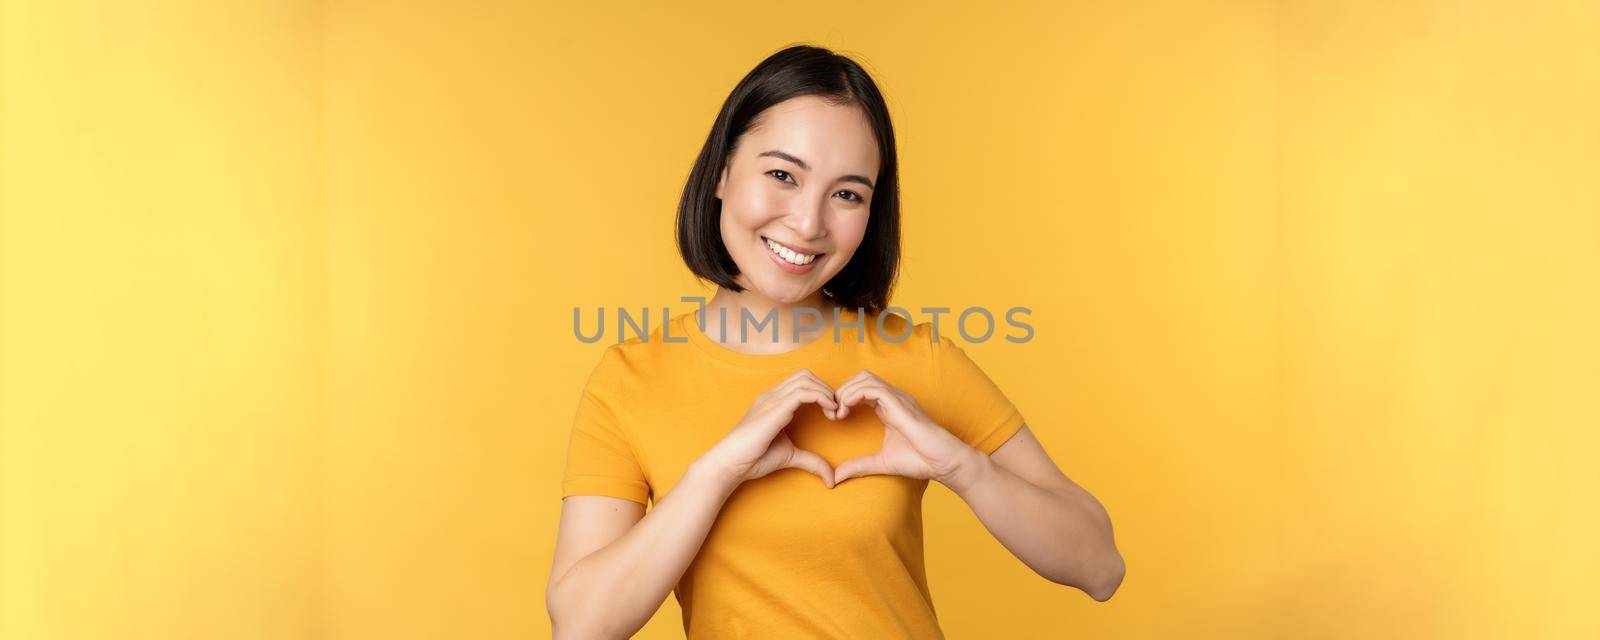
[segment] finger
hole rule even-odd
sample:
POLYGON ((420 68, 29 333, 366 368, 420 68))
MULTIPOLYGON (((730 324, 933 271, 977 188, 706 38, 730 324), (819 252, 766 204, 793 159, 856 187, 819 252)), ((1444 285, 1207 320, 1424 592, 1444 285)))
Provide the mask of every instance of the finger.
POLYGON ((801 373, 805 374, 785 384, 783 393, 791 392, 796 389, 805 388, 815 389, 823 394, 829 399, 828 403, 823 403, 824 415, 830 419, 836 419, 837 403, 837 396, 835 390, 813 374, 804 369, 801 373))
POLYGON ((883 394, 876 394, 868 395, 865 390, 882 388, 883 383, 875 379, 861 379, 841 389, 837 396, 844 413, 848 414, 850 408, 864 400, 868 401, 869 405, 876 407, 876 400, 883 394))
POLYGON ((833 390, 809 378, 801 377, 785 383, 774 389, 772 395, 780 397, 798 389, 807 388, 816 389, 825 392, 830 395, 833 395, 833 390))
POLYGON ((795 388, 815 391, 823 397, 824 401, 820 402, 824 409, 826 414, 831 418, 833 414, 838 408, 837 396, 834 390, 822 383, 814 381, 804 381, 795 388))
POLYGON ((835 396, 839 401, 840 407, 838 419, 844 419, 850 412, 851 403, 844 402, 845 395, 864 382, 864 378, 859 373, 857 376, 841 385, 835 392, 835 396))
POLYGON ((887 469, 879 452, 871 455, 857 457, 844 461, 833 471, 834 487, 850 478, 865 476, 887 474, 887 469))
POLYGON ((905 405, 904 400, 898 393, 880 384, 858 386, 850 392, 851 395, 841 398, 841 404, 848 407, 865 399, 887 423, 891 423, 903 431, 908 428, 914 428, 913 415, 905 405))
POLYGON ((824 413, 829 419, 834 420, 838 419, 837 391, 830 385, 814 374, 808 371, 808 377, 814 384, 814 386, 820 389, 835 401, 833 405, 824 409, 824 413))
POLYGON ((831 394, 835 392, 834 388, 808 369, 802 369, 784 380, 774 387, 772 391, 779 394, 800 386, 814 386, 822 389, 831 394))
POLYGON ((842 401, 846 393, 863 386, 870 385, 880 386, 893 391, 899 391, 894 387, 870 370, 864 369, 839 386, 835 396, 841 399, 841 405, 845 407, 842 412, 841 419, 849 413, 849 407, 859 402, 859 396, 856 401, 846 402, 842 401))
POLYGON ((863 386, 875 386, 883 388, 898 394, 904 391, 868 370, 864 370, 855 377, 840 386, 837 392, 841 394, 848 388, 863 386))
POLYGON ((793 374, 783 382, 785 385, 808 380, 832 392, 834 389, 814 372, 809 369, 801 369, 793 374))
POLYGON ((837 485, 833 468, 819 455, 813 452, 797 448, 793 448, 784 467, 798 469, 809 472, 821 478, 829 489, 837 485))
POLYGON ((801 369, 791 374, 773 386, 769 391, 774 395, 780 395, 799 385, 810 377, 815 377, 808 369, 801 369))
POLYGON ((804 378, 809 379, 821 386, 828 389, 830 392, 833 391, 833 387, 826 382, 809 369, 804 369, 800 372, 804 378))
POLYGON ((839 406, 832 393, 812 386, 800 386, 789 391, 782 399, 782 407, 792 416, 794 412, 798 410, 799 405, 804 402, 813 402, 821 406, 826 414, 831 415, 836 412, 839 406))
POLYGON ((874 373, 866 369, 862 369, 850 378, 840 385, 841 390, 845 386, 864 380, 877 377, 874 373))

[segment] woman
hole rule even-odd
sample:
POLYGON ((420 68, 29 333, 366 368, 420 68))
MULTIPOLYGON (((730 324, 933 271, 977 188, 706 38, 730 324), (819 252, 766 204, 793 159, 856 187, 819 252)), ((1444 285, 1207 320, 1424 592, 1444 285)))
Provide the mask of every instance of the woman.
POLYGON ((761 62, 729 95, 689 177, 678 211, 678 246, 691 271, 719 287, 701 309, 672 317, 646 338, 635 337, 609 347, 586 383, 572 432, 547 604, 557 638, 623 638, 639 630, 675 588, 689 638, 941 638, 924 572, 920 504, 929 480, 940 482, 960 495, 1001 543, 1041 576, 1104 601, 1116 590, 1125 572, 1108 516, 1096 499, 1058 471, 1011 403, 949 337, 935 335, 934 326, 884 312, 898 266, 899 216, 895 143, 883 97, 859 64, 824 49, 797 45, 761 62))

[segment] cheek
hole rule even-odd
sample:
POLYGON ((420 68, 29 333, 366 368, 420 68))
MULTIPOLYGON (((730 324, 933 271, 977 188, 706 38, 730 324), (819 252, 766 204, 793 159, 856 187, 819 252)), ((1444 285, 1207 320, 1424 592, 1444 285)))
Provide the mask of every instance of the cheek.
POLYGON ((863 215, 852 211, 841 215, 839 220, 833 227, 833 233, 837 236, 839 245, 848 245, 852 253, 858 248, 865 235, 867 228, 867 218, 863 215))
POLYGON ((783 217, 785 210, 785 204, 782 195, 775 190, 758 187, 737 190, 724 199, 723 215, 725 219, 730 218, 740 226, 752 229, 763 225, 774 218, 783 217))

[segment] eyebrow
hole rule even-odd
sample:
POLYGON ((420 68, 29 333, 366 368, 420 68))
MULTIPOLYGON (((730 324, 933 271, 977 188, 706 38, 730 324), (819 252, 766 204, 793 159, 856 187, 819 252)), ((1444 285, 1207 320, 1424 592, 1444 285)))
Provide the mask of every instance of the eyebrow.
MULTIPOLYGON (((774 157, 791 162, 799 166, 801 169, 809 171, 810 167, 806 162, 788 153, 778 150, 770 150, 758 154, 758 157, 774 157)), ((852 174, 840 177, 838 181, 847 182, 854 182, 862 184, 875 191, 875 187, 872 181, 864 176, 852 174)))

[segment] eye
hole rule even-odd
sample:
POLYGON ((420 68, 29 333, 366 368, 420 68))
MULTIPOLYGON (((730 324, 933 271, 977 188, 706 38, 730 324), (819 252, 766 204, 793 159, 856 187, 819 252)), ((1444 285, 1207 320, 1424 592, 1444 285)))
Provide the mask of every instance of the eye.
POLYGON ((767 175, 771 175, 780 181, 792 183, 794 182, 791 175, 785 171, 776 169, 766 172, 767 175))
POLYGON ((846 190, 841 190, 834 195, 844 194, 846 201, 859 202, 863 201, 863 198, 859 195, 852 191, 846 190))

